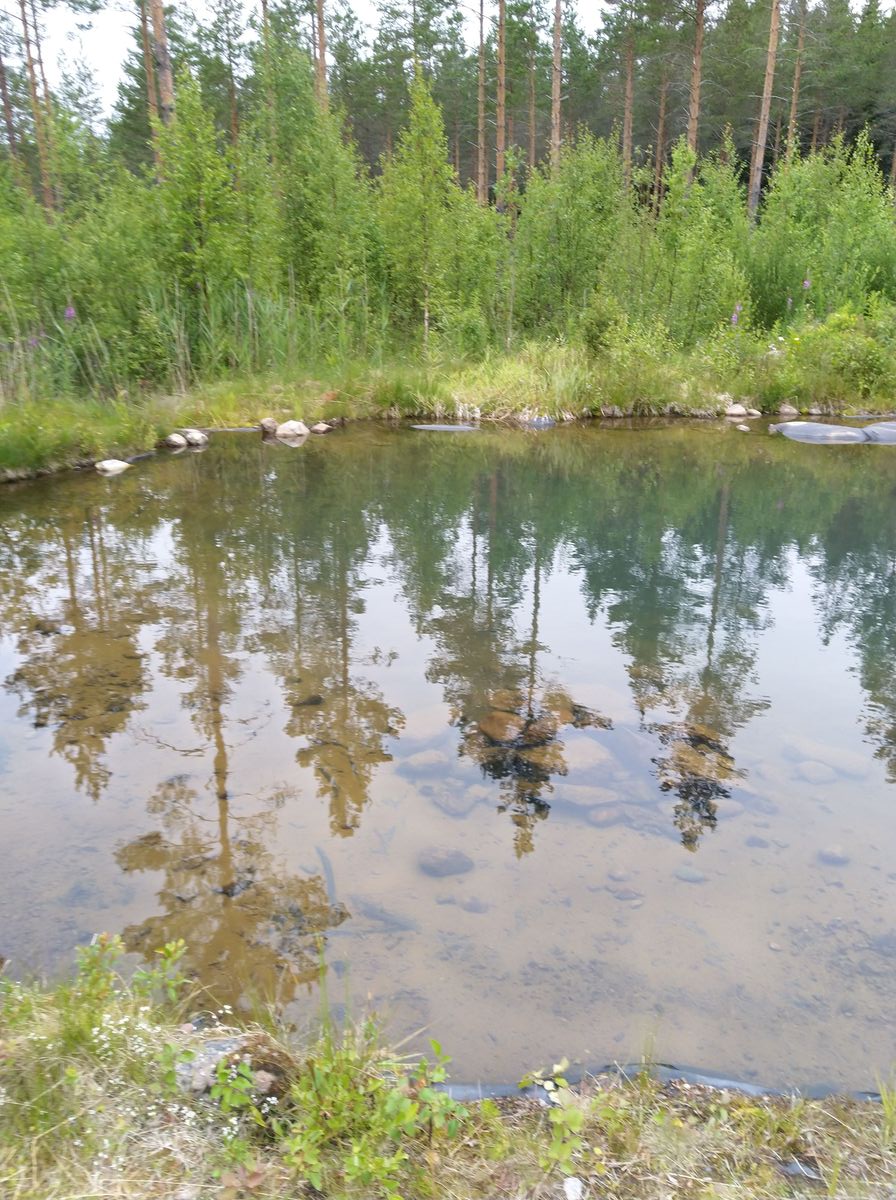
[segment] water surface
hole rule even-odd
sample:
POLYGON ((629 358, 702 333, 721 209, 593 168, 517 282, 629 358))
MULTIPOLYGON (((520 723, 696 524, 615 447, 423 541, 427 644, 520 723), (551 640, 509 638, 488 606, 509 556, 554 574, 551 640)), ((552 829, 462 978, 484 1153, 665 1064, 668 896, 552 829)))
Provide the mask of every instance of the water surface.
POLYGON ((454 1055, 454 1077, 510 1080, 561 1055, 594 1064, 637 1057, 648 1045, 659 1058, 769 1083, 870 1087, 896 1060, 891 1005, 896 973, 896 521, 896 450, 874 446, 809 447, 711 424, 451 435, 371 427, 338 431, 293 450, 251 435, 218 435, 208 452, 142 462, 115 480, 80 474, 5 488, 0 495, 0 824, 4 851, 0 951, 19 973, 62 970, 96 930, 120 931, 136 957, 177 936, 188 940, 190 967, 223 1003, 275 996, 300 1023, 314 1014, 320 937, 333 1000, 358 1013, 375 1006, 399 1037, 425 1026, 454 1055))

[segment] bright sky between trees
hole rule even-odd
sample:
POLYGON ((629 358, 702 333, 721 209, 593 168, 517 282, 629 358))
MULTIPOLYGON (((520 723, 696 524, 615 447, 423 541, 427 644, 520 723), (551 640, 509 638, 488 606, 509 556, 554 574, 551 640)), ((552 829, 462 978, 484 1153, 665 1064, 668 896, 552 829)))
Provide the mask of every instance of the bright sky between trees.
MULTIPOLYGON (((61 7, 49 11, 46 20, 48 70, 53 84, 57 83, 63 71, 72 67, 79 60, 88 67, 96 80, 104 115, 108 115, 114 105, 123 62, 132 42, 132 31, 135 21, 133 6, 116 6, 107 8, 91 18, 76 15, 61 7)), ((576 4, 583 27, 591 34, 599 25, 603 3, 581 2, 576 4)), ((377 8, 368 0, 354 0, 353 9, 368 26, 375 25, 377 8)), ((179 6, 202 16, 208 12, 205 4, 193 2, 179 6)))

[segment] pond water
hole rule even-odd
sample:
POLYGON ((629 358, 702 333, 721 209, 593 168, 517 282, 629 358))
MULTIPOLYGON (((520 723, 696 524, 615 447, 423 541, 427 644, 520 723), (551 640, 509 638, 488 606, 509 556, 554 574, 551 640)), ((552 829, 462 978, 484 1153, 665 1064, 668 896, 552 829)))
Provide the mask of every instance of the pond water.
POLYGON ((358 1015, 374 1007, 397 1038, 425 1028, 452 1053, 454 1078, 510 1081, 563 1055, 592 1066, 642 1054, 767 1084, 872 1087, 896 1062, 892 1001, 896 979, 896 451, 878 446, 812 447, 709 423, 631 427, 450 434, 371 427, 340 430, 293 450, 249 435, 217 435, 206 453, 154 458, 111 480, 85 473, 8 487, 0 492, 0 828, 4 850, 0 950, 17 974, 68 969, 74 948, 99 930, 121 931, 136 959, 175 936, 187 939, 190 967, 223 1004, 275 998, 300 1025, 315 1015, 321 937, 331 1002, 358 1015))

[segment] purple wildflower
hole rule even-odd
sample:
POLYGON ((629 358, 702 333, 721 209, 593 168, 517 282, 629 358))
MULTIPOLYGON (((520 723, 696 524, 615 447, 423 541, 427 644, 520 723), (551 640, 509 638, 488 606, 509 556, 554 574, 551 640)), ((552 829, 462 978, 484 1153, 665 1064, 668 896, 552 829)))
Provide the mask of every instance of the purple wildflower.
POLYGON ((809 278, 804 278, 802 285, 803 290, 807 290, 811 287, 811 282, 809 278))
POLYGON ((739 322, 739 314, 736 308, 731 317, 731 323, 732 327, 736 327, 739 322))
POLYGON ((28 344, 30 348, 35 348, 38 346, 39 342, 38 338, 35 336, 31 336, 28 340, 28 344))
POLYGON ((72 304, 68 304, 64 311, 64 319, 68 322, 74 321, 77 315, 74 307, 72 304))
POLYGON ((739 302, 735 305, 735 312, 739 314, 741 313, 743 309, 743 305, 739 302))

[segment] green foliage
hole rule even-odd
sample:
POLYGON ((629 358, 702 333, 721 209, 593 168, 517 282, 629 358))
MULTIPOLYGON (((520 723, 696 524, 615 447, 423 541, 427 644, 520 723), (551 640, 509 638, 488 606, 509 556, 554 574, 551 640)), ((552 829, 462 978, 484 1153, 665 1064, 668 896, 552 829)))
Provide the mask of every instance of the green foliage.
POLYGON ((541 1157, 541 1164, 545 1170, 557 1166, 564 1175, 572 1175, 579 1169, 578 1163, 587 1147, 584 1129, 593 1104, 579 1096, 572 1090, 564 1074, 569 1066, 568 1060, 564 1059, 554 1065, 549 1075, 537 1070, 525 1076, 520 1086, 524 1087, 538 1084, 544 1089, 550 1105, 548 1116, 550 1127, 550 1140, 541 1157))
POLYGON ((396 319, 408 329, 421 328, 427 347, 431 330, 444 330, 476 350, 484 346, 486 321, 498 252, 497 227, 491 213, 478 207, 472 194, 459 189, 448 163, 442 116, 421 73, 411 85, 411 104, 408 127, 402 133, 394 157, 384 163, 378 191, 378 221, 387 280, 396 319))
POLYGON ((411 1163, 412 1143, 423 1139, 430 1148, 439 1140, 454 1137, 467 1111, 433 1086, 445 1080, 447 1060, 434 1042, 435 1063, 431 1065, 424 1059, 409 1073, 407 1066, 388 1060, 378 1048, 375 1028, 370 1022, 338 1038, 328 1026, 319 1045, 304 1063, 290 1090, 290 1110, 285 1119, 278 1118, 275 1127, 289 1165, 319 1189, 330 1190, 340 1178, 351 1185, 376 1188, 383 1197, 399 1196, 400 1178, 411 1163))
POLYGON ((772 178, 760 224, 750 240, 745 263, 755 298, 757 320, 767 328, 776 321, 790 321, 810 315, 822 316, 847 304, 859 311, 874 292, 896 300, 896 224, 893 213, 893 200, 883 180, 868 139, 863 135, 851 149, 839 138, 823 152, 782 164, 772 178))
MULTIPOLYGON (((752 108, 732 102, 733 130, 716 153, 697 159, 682 141, 674 147, 657 197, 651 156, 636 153, 632 187, 625 189, 617 140, 582 127, 566 137, 557 171, 524 167, 519 138, 511 138, 495 205, 481 205, 463 184, 476 134, 466 117, 476 78, 455 11, 438 1, 409 15, 390 8, 369 59, 363 58, 358 30, 346 14, 331 13, 332 89, 343 108, 322 108, 295 10, 276 9, 264 43, 242 39, 237 9, 223 0, 208 27, 171 28, 178 71, 174 120, 156 131, 159 162, 154 159, 140 55, 132 55, 112 131, 95 132, 89 89, 71 84, 54 104, 50 128, 57 209, 48 215, 30 194, 37 175, 29 118, 24 121, 25 171, 0 160, 0 468, 50 464, 151 445, 161 416, 146 396, 220 386, 228 379, 298 380, 336 373, 352 382, 342 393, 345 411, 579 414, 713 408, 712 392, 730 392, 770 410, 783 401, 809 406, 887 405, 893 391, 896 220, 877 154, 892 138, 872 100, 886 82, 884 46, 896 36, 896 22, 872 11, 811 14, 815 40, 844 39, 842 74, 807 55, 806 88, 814 71, 847 106, 852 91, 870 124, 866 134, 854 123, 817 153, 779 155, 756 224, 747 222, 739 156, 752 136, 752 108), (372 180, 348 131, 371 161, 378 146, 380 175, 372 180), (66 423, 46 419, 50 402, 66 423)), ((659 86, 658 63, 681 52, 680 30, 660 29, 655 11, 639 6, 609 22, 594 48, 569 15, 564 25, 567 121, 607 101, 606 85, 633 30, 641 72, 659 86)), ((511 4, 508 27, 510 106, 520 134, 530 82, 536 99, 535 148, 546 144, 541 114, 550 70, 539 11, 511 4)), ((707 53, 727 80, 743 72, 734 48, 765 25, 749 5, 737 0, 708 32, 707 53)), ((761 54, 746 76, 761 76, 761 54)))
POLYGON ((516 307, 521 325, 527 328, 562 329, 570 312, 577 312, 592 292, 602 286, 608 291, 604 268, 621 234, 636 220, 622 189, 621 163, 615 147, 607 140, 584 135, 575 146, 565 148, 557 175, 536 171, 529 178, 516 233, 518 270, 516 307))

